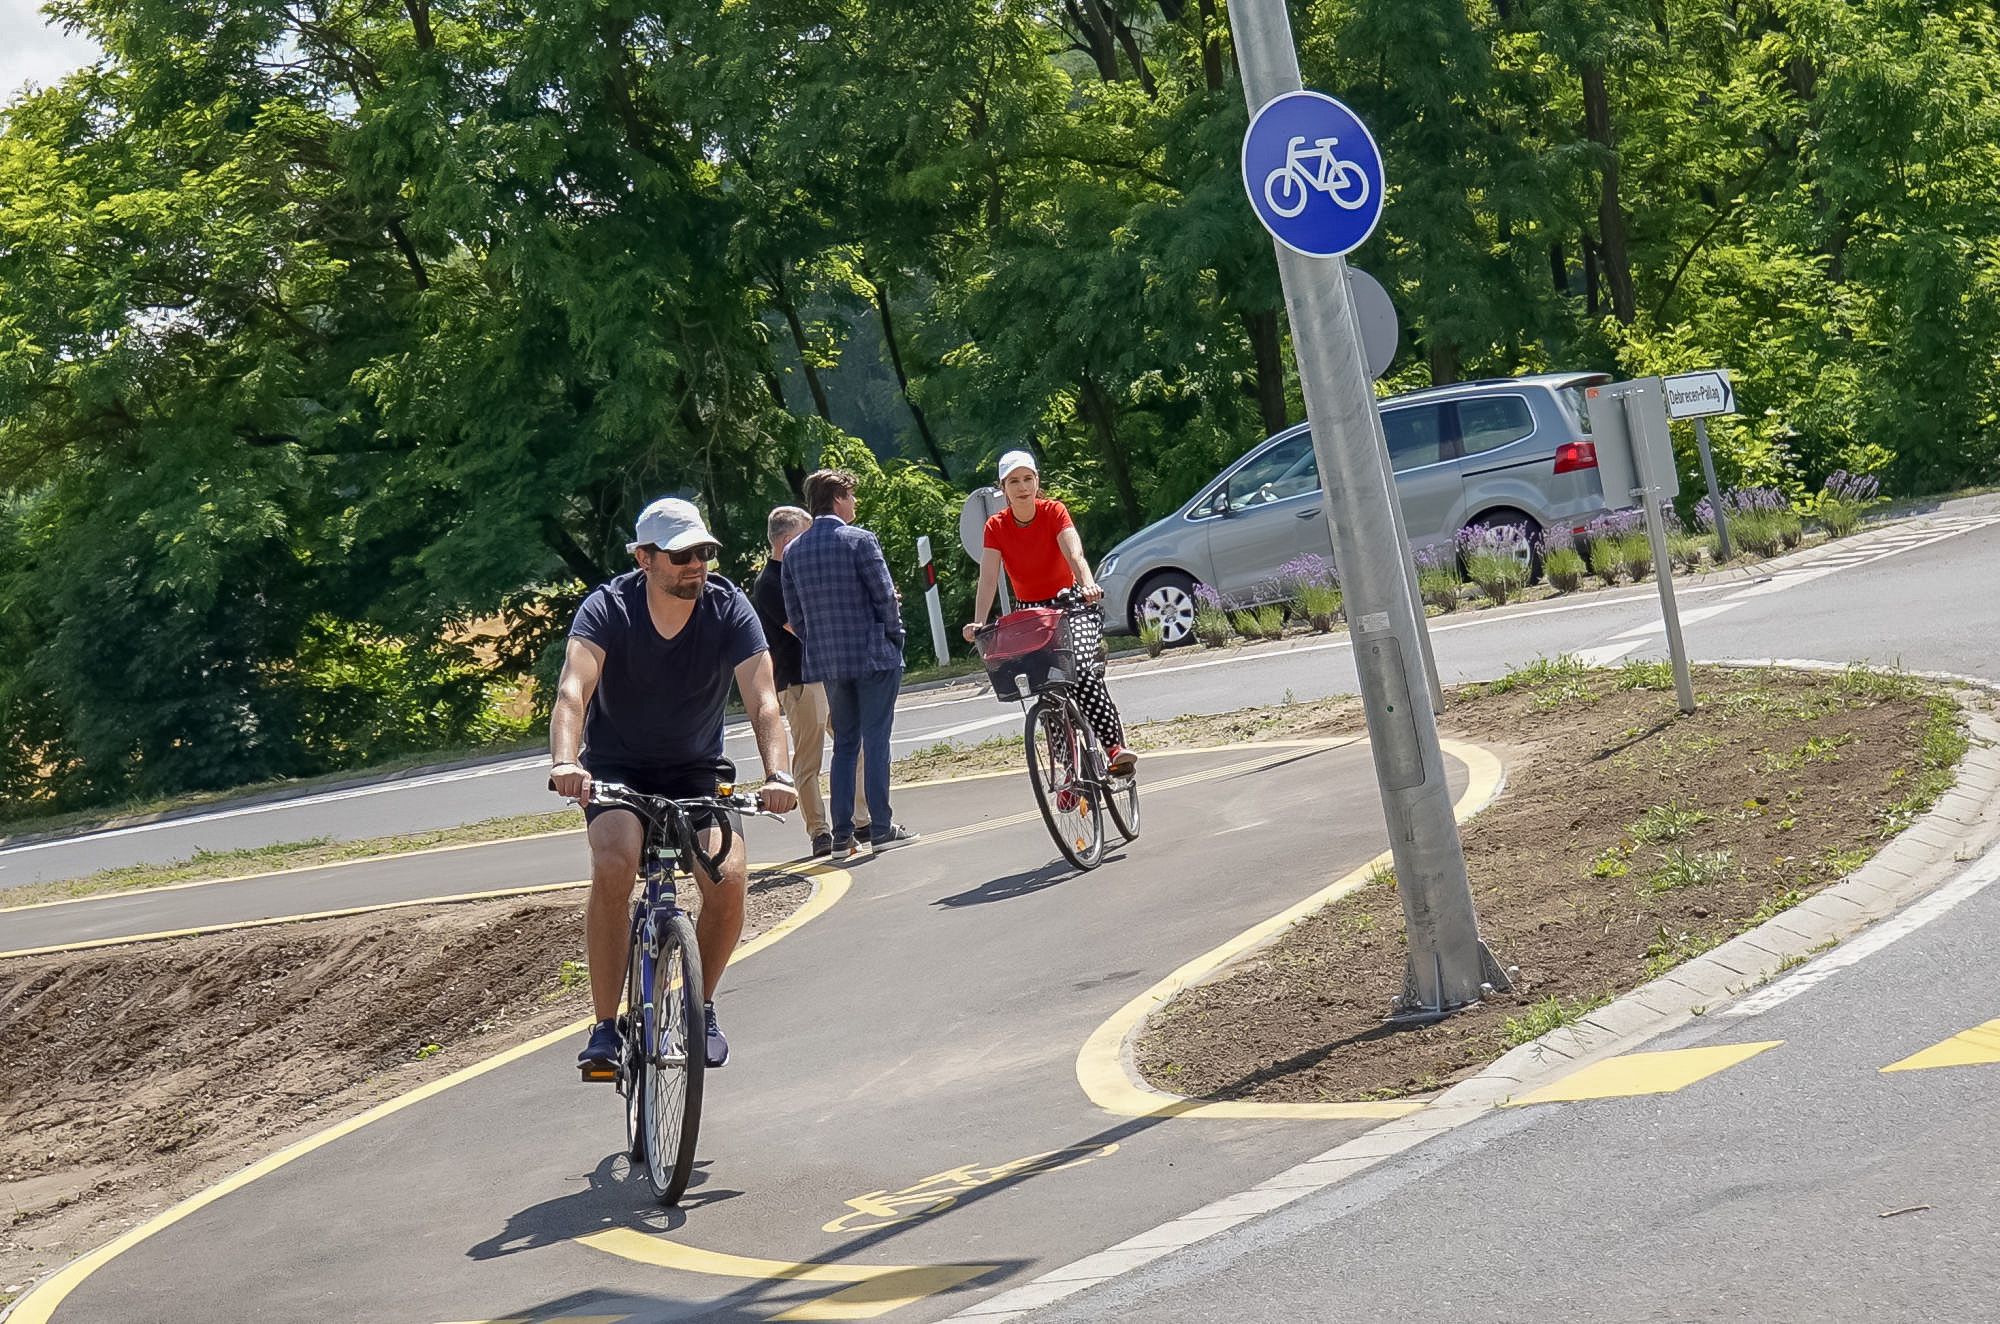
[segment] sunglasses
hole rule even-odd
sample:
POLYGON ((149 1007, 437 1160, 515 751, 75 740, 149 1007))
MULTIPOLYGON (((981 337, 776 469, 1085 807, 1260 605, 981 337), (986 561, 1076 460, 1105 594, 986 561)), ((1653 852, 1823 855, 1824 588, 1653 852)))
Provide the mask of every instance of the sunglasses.
POLYGON ((720 552, 719 544, 704 544, 681 550, 670 550, 654 547, 655 553, 665 555, 673 565, 684 566, 697 560, 705 564, 716 557, 720 552))

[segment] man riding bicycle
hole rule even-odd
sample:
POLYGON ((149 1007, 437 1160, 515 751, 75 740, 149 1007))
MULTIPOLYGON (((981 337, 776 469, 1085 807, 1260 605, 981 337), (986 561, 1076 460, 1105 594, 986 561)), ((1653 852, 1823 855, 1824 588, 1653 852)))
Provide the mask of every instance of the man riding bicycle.
MULTIPOLYGON (((579 607, 570 631, 549 733, 554 791, 585 806, 593 881, 586 912, 587 954, 596 1023, 578 1062, 584 1068, 615 1069, 621 1049, 618 1022, 631 905, 646 829, 636 810, 592 802, 592 781, 618 782, 640 793, 681 798, 711 796, 735 774, 724 754, 724 713, 732 675, 743 699, 765 771, 761 807, 782 814, 797 804, 766 638, 748 598, 728 580, 709 573, 708 563, 721 549, 691 502, 664 497, 645 508, 628 547, 639 567, 596 587, 579 607)), ((741 933, 747 884, 747 857, 739 822, 732 821, 732 844, 717 879, 696 868, 702 899, 696 927, 704 986, 706 1064, 721 1068, 730 1054, 712 1003, 718 983, 741 933)), ((705 851, 720 843, 712 810, 695 817, 705 851)))
MULTIPOLYGON (((983 549, 972 622, 962 630, 969 643, 984 626, 997 593, 999 577, 1004 568, 1022 608, 1051 607, 1065 590, 1076 589, 1089 604, 1100 601, 1104 592, 1095 579, 1066 506, 1042 494, 1037 463, 1029 451, 1009 451, 998 463, 998 479, 1008 507, 989 518, 983 529, 983 549)), ((1122 719, 1097 668, 1084 666, 1074 688, 1076 700, 1104 748, 1112 776, 1129 776, 1136 769, 1137 754, 1123 746, 1122 719)))

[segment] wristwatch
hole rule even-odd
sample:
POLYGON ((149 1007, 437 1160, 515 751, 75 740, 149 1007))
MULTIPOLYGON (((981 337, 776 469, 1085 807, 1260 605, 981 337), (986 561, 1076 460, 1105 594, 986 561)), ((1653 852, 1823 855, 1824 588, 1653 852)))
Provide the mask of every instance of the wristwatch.
POLYGON ((792 776, 787 772, 780 771, 776 772, 767 772, 765 779, 766 784, 773 784, 790 788, 795 788, 795 782, 792 776))

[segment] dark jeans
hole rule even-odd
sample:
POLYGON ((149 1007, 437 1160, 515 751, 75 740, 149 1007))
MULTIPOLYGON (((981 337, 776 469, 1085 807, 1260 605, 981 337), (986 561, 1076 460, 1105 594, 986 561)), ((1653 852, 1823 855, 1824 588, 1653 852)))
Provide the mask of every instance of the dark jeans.
POLYGON ((825 681, 833 731, 830 789, 833 812, 832 832, 837 841, 853 836, 857 759, 861 764, 861 779, 874 835, 885 836, 894 830, 890 804, 890 738, 902 671, 900 667, 878 671, 858 678, 825 681))

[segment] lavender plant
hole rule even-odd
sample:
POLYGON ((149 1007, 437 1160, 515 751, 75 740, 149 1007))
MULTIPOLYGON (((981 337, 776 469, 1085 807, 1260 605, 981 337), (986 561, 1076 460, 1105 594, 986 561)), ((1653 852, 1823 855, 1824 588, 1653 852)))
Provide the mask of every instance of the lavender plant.
POLYGON ((1414 562, 1417 570, 1419 593, 1425 603, 1443 612, 1456 610, 1462 580, 1459 569, 1456 545, 1450 542, 1423 547, 1414 553, 1414 562))
POLYGON ((1206 647, 1222 647, 1228 643, 1231 635, 1231 624, 1220 593, 1208 584, 1197 583, 1193 589, 1196 602, 1194 633, 1206 647))
POLYGON ((1878 503, 1880 498, 1880 481, 1872 475, 1853 475, 1842 469, 1828 476, 1818 497, 1815 518, 1830 537, 1843 537, 1855 532, 1865 512, 1878 503))
POLYGON ((1541 551, 1544 573, 1548 583, 1557 593, 1570 593, 1580 587, 1587 570, 1583 556, 1576 548, 1574 534, 1566 525, 1544 531, 1541 537, 1541 551))
POLYGON ((1504 605, 1512 595, 1526 586, 1529 574, 1529 543, 1525 533, 1518 525, 1502 524, 1490 526, 1471 526, 1460 531, 1455 541, 1469 578, 1497 605, 1504 605))

